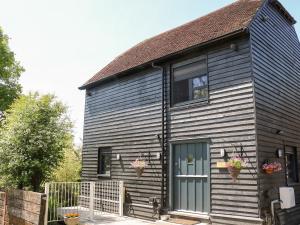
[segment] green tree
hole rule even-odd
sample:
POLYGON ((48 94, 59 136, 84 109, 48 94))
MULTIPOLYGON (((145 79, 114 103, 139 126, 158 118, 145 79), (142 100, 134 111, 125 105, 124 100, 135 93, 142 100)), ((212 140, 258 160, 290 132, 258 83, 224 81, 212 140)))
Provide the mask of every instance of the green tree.
POLYGON ((51 181, 58 182, 76 182, 80 181, 81 175, 81 148, 77 148, 74 146, 71 148, 67 148, 64 153, 64 158, 58 167, 53 171, 53 175, 52 176, 51 181))
POLYGON ((1 116, 1 112, 5 111, 10 105, 14 100, 14 99, 18 97, 21 92, 21 87, 18 81, 21 74, 24 70, 23 67, 21 67, 19 62, 15 60, 14 53, 10 49, 8 43, 9 37, 5 35, 0 26, 0 118, 1 116))
POLYGON ((36 93, 25 96, 20 96, 5 113, 6 119, 2 121, 2 125, 0 129, 0 171, 2 183, 6 186, 20 188, 27 188, 34 191, 39 191, 41 184, 51 177, 53 169, 55 169, 63 159, 65 149, 71 147, 69 143, 72 143, 71 123, 66 113, 67 108, 52 95, 40 95, 36 93))

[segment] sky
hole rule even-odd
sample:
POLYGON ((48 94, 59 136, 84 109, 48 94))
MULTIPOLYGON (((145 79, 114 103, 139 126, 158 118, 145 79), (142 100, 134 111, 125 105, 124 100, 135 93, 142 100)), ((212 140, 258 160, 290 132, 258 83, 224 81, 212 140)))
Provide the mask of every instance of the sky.
MULTIPOLYGON (((230 3, 235 0, 25 0, 0 0, 0 25, 10 38, 10 48, 16 54, 16 58, 26 70, 22 75, 20 81, 24 92, 35 91, 54 94, 69 107, 69 114, 74 124, 75 143, 80 145, 82 138, 84 111, 84 91, 77 90, 80 86, 114 58, 129 48, 141 41, 206 14, 230 3)), ((300 22, 300 13, 299 0, 280 0, 296 20, 300 22)), ((300 24, 295 25, 299 36, 300 24)))

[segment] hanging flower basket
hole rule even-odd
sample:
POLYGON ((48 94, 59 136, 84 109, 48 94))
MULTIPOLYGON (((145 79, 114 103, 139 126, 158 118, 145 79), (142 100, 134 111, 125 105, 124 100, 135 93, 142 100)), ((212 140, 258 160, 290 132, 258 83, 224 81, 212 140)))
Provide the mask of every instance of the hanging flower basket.
POLYGON ((227 168, 229 172, 229 173, 232 178, 233 182, 237 182, 236 181, 240 173, 241 169, 238 169, 233 167, 229 167, 227 168))
POLYGON ((274 162, 272 163, 267 162, 263 164, 262 167, 262 168, 265 173, 270 175, 276 172, 280 172, 282 169, 281 163, 277 162, 274 162))
POLYGON ((272 169, 264 169, 264 172, 267 174, 273 174, 274 172, 274 170, 272 169))
POLYGON ((232 157, 227 164, 227 168, 231 177, 232 177, 233 182, 236 182, 241 170, 245 167, 246 167, 246 163, 245 162, 239 155, 236 155, 232 157))
POLYGON ((137 158, 136 160, 131 163, 131 167, 134 168, 137 174, 137 177, 141 177, 147 164, 145 161, 145 160, 137 158))
POLYGON ((144 168, 134 168, 136 172, 137 176, 137 177, 141 177, 144 171, 144 168))
POLYGON ((79 225, 80 221, 79 220, 79 214, 77 213, 67 213, 69 214, 65 214, 64 217, 64 221, 66 225, 79 225))

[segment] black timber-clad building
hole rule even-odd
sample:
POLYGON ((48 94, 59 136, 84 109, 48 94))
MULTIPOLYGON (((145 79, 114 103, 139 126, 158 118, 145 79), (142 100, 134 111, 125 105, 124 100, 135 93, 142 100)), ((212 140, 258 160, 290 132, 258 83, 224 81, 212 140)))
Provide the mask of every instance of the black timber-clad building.
POLYGON ((193 21, 146 40, 140 43, 119 56, 79 88, 86 90, 83 147, 83 163, 82 180, 95 181, 106 179, 121 180, 125 181, 126 193, 125 213, 131 216, 152 219, 157 219, 161 213, 192 215, 209 221, 213 224, 267 224, 271 214, 271 201, 279 198, 279 187, 292 186, 295 192, 296 206, 290 209, 282 210, 277 205, 275 214, 281 224, 300 224, 300 185, 299 181, 300 159, 300 44, 294 27, 295 21, 278 0, 239 0, 232 4, 193 21), (237 182, 233 183, 226 169, 216 165, 220 162, 225 162, 235 151, 241 153, 248 162, 247 167, 242 170, 237 182), (283 170, 271 175, 264 173, 261 166, 268 160, 282 163, 283 170), (138 178, 130 163, 138 158, 143 158, 148 164, 142 176, 138 178), (224 149, 228 156, 220 154, 224 149), (282 156, 278 156, 278 151, 282 152, 282 156))

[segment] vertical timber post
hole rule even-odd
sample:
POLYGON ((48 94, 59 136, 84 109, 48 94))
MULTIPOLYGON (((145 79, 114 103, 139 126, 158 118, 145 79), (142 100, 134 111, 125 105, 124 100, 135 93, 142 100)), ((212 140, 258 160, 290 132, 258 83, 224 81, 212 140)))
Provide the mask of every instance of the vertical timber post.
MULTIPOLYGON (((7 224, 6 223, 7 210, 8 210, 7 206, 8 192, 4 192, 4 196, 3 209, 3 213, 2 211, 3 215, 3 225, 7 224)), ((8 218, 7 219, 8 221, 8 218)))
POLYGON ((124 181, 120 181, 119 184, 119 216, 123 216, 123 212, 124 200, 125 196, 124 189, 124 181))
POLYGON ((90 220, 93 220, 94 218, 94 207, 95 191, 95 182, 90 182, 90 197, 89 206, 90 216, 90 220))
POLYGON ((48 205, 49 201, 49 183, 46 183, 45 186, 46 201, 45 205, 46 203, 45 210, 44 225, 47 225, 48 223, 48 207, 49 203, 48 205))

